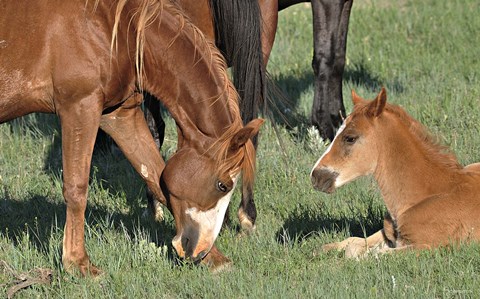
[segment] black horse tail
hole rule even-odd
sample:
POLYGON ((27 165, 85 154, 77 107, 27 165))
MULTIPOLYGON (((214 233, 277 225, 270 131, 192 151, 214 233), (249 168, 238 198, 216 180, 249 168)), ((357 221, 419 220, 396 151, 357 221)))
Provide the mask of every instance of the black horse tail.
POLYGON ((264 106, 265 97, 266 73, 263 58, 261 38, 262 22, 258 0, 209 0, 214 23, 216 44, 223 54, 228 64, 232 68, 233 82, 240 96, 239 104, 243 122, 247 123, 258 115, 260 108, 264 106))

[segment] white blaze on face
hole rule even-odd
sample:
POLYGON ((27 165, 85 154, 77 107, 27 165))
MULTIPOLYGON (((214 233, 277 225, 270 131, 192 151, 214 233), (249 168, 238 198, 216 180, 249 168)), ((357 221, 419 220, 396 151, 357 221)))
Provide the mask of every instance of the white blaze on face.
POLYGON ((220 199, 215 207, 209 210, 204 211, 200 211, 195 208, 190 208, 185 211, 186 215, 190 216, 191 219, 199 225, 201 231, 199 235, 212 235, 214 240, 218 235, 220 230, 223 222, 223 219, 230 201, 231 196, 233 192, 229 192, 228 194, 220 199))
POLYGON ((313 171, 317 168, 321 161, 330 151, 337 138, 343 131, 345 129, 347 117, 341 126, 338 130, 335 137, 326 150, 322 155, 317 161, 311 171, 310 176, 311 177, 313 173, 313 171))
MULTIPOLYGON (((234 183, 233 188, 221 198, 213 208, 205 211, 198 210, 197 208, 190 208, 185 211, 185 214, 189 217, 191 221, 188 221, 187 227, 184 227, 183 236, 177 236, 174 238, 174 242, 178 243, 182 237, 191 238, 190 234, 199 236, 197 245, 205 242, 209 243, 209 248, 197 248, 193 251, 197 253, 205 250, 209 250, 213 244, 219 233, 223 223, 224 217, 237 182, 239 175, 237 175, 232 179, 234 183)), ((182 249, 186 251, 186 248, 182 249)))

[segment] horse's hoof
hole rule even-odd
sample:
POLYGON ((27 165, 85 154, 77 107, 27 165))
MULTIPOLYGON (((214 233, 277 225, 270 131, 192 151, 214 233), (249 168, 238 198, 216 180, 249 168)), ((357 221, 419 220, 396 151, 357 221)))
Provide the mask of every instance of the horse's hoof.
POLYGON ((240 237, 244 235, 249 235, 253 233, 255 231, 256 227, 254 223, 253 222, 244 211, 245 210, 241 209, 238 212, 238 217, 240 224, 241 230, 240 237))
POLYGON ((218 273, 226 271, 231 268, 233 264, 231 260, 223 255, 216 247, 213 247, 211 251, 202 259, 201 264, 206 265, 209 269, 211 273, 218 273))
POLYGON ((155 208, 146 208, 142 214, 142 218, 145 219, 152 219, 149 217, 152 217, 155 222, 159 222, 159 223, 163 222, 164 218, 164 214, 163 209, 160 205, 158 206, 153 207, 155 208))
POLYGON ((87 264, 80 265, 76 265, 72 263, 69 263, 65 264, 64 262, 64 268, 66 272, 72 275, 77 276, 96 278, 100 278, 103 277, 104 273, 102 270, 89 262, 87 262, 87 264))
POLYGON ((227 272, 233 269, 233 262, 229 261, 229 262, 216 266, 209 267, 209 271, 213 274, 215 274, 227 272))

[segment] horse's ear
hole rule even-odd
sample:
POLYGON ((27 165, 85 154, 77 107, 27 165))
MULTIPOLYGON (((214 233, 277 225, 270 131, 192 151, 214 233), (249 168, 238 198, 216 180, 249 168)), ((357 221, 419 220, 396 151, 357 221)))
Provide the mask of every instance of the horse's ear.
POLYGON ((368 110, 367 114, 373 117, 378 117, 384 110, 386 104, 387 94, 386 96, 386 91, 384 87, 383 86, 381 90, 375 99, 369 104, 368 110))
POLYGON ((261 126, 264 122, 264 120, 259 118, 258 118, 251 121, 247 124, 235 134, 231 140, 230 146, 230 150, 232 151, 236 151, 248 141, 249 139, 254 137, 258 132, 261 126))
POLYGON ((361 103, 365 102, 366 101, 362 98, 352 89, 352 93, 351 91, 352 97, 352 101, 354 105, 355 106, 361 103))

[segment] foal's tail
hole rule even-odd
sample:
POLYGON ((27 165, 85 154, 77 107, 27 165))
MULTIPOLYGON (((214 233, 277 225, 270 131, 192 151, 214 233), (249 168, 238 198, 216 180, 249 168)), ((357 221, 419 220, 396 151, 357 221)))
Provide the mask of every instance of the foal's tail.
POLYGON ((240 96, 240 108, 243 122, 246 124, 258 115, 259 108, 264 105, 265 93, 266 72, 263 61, 261 38, 262 23, 258 0, 209 0, 214 22, 216 44, 222 52, 226 59, 229 66, 232 67, 233 82, 240 96))

